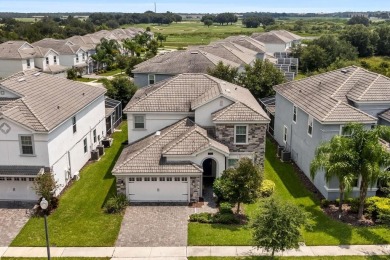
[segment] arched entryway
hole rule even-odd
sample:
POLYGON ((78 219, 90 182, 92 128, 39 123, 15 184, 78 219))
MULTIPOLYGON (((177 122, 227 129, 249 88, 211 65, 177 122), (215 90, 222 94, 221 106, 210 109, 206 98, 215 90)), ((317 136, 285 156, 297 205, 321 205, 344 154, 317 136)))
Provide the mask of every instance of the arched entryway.
POLYGON ((208 159, 204 160, 202 165, 203 169, 203 184, 206 185, 212 185, 214 180, 215 180, 217 171, 217 163, 214 159, 210 158, 206 158, 208 159))

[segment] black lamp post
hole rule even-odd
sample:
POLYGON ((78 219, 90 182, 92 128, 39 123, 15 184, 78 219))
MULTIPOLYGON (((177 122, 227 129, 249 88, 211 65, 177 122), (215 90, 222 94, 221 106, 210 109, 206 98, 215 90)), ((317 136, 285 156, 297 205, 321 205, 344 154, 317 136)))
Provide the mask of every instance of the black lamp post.
POLYGON ((44 198, 43 197, 40 203, 40 206, 43 211, 44 211, 44 218, 45 228, 46 238, 47 252, 47 256, 49 260, 51 259, 50 256, 49 235, 48 237, 48 233, 47 218, 46 212, 45 212, 48 207, 49 204, 48 201, 44 198))

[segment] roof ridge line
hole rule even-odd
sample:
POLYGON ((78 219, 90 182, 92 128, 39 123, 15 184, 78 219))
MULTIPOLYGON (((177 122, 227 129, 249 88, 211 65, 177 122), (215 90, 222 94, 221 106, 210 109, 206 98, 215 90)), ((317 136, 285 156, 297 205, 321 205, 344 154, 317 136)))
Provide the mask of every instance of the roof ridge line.
POLYGON ((378 74, 377 76, 365 90, 358 98, 359 99, 363 98, 361 97, 364 96, 373 85, 381 76, 381 74, 378 74))
MULTIPOLYGON (((235 101, 234 103, 229 105, 229 106, 223 108, 220 110, 225 110, 223 111, 222 112, 222 113, 218 115, 219 116, 212 118, 214 119, 212 120, 217 119, 225 114, 226 112, 231 110, 238 102, 239 101, 235 101)), ((216 113, 219 111, 214 112, 216 113)))
POLYGON ((354 76, 360 69, 358 66, 357 69, 343 82, 340 86, 331 96, 333 98, 342 87, 353 77, 351 76, 354 76))
POLYGON ((192 132, 196 130, 196 123, 195 125, 191 127, 188 131, 179 136, 178 138, 167 144, 169 147, 163 150, 162 153, 166 153, 167 152, 180 142, 189 136, 192 132), (170 144, 171 142, 171 145, 169 145, 170 144))
POLYGON ((20 101, 28 108, 31 113, 38 121, 44 128, 47 131, 49 131, 47 127, 42 121, 35 113, 31 107, 23 100, 25 98, 21 98, 20 101))
POLYGON ((338 99, 332 98, 337 101, 336 107, 335 105, 328 113, 327 113, 323 119, 324 120, 326 120, 331 114, 342 102, 341 100, 336 100, 338 99))

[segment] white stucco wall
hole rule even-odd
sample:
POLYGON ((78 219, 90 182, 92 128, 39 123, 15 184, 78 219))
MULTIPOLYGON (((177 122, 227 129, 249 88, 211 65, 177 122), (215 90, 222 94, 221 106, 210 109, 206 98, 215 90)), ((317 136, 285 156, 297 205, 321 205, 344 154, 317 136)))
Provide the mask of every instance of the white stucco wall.
POLYGON ((266 51, 267 53, 284 52, 285 52, 287 47, 288 47, 288 44, 280 43, 279 44, 275 43, 265 43, 266 51))
POLYGON ((0 98, 16 98, 20 97, 18 96, 17 95, 6 90, 2 88, 1 89, 1 84, 0 86, 0 98))
POLYGON ((177 122, 182 119, 189 116, 194 116, 194 113, 148 113, 127 113, 128 127, 128 137, 129 143, 133 142, 162 129, 177 122), (145 115, 145 129, 134 129, 134 115, 145 115))
POLYGON ((56 65, 60 65, 59 59, 59 55, 53 51, 49 51, 46 55, 45 57, 41 58, 34 58, 35 66, 41 69, 46 70, 48 66, 56 64, 56 65), (46 56, 49 60, 49 64, 46 64, 46 56), (57 63, 54 63, 54 56, 56 56, 57 63))
POLYGON ((214 126, 214 123, 213 123, 211 114, 233 103, 231 100, 227 99, 224 97, 220 97, 202 106, 195 109, 195 122, 201 126, 214 126))
POLYGON ((0 77, 4 78, 9 76, 13 74, 23 70, 23 64, 22 60, 0 60, 0 77))

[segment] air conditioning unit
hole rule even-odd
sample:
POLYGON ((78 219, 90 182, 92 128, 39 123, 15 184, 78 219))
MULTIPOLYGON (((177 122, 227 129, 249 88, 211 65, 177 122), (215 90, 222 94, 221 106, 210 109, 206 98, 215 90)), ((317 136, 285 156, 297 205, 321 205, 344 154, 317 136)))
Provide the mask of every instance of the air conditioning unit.
POLYGON ((101 142, 104 147, 107 148, 111 146, 113 141, 113 139, 111 138, 106 138, 108 139, 103 139, 101 142))
POLYGON ((104 146, 103 145, 99 145, 95 148, 99 151, 99 156, 102 156, 104 153, 104 146))
POLYGON ((283 150, 281 153, 281 161, 284 162, 289 162, 291 159, 291 152, 283 150))
POLYGON ((99 158, 99 151, 97 150, 92 150, 91 153, 91 160, 98 160, 99 158))
POLYGON ((77 181, 78 180, 80 179, 80 174, 78 171, 72 174, 72 179, 77 181))
POLYGON ((280 157, 281 157, 281 154, 284 149, 284 146, 282 146, 278 145, 277 148, 277 156, 280 157))

